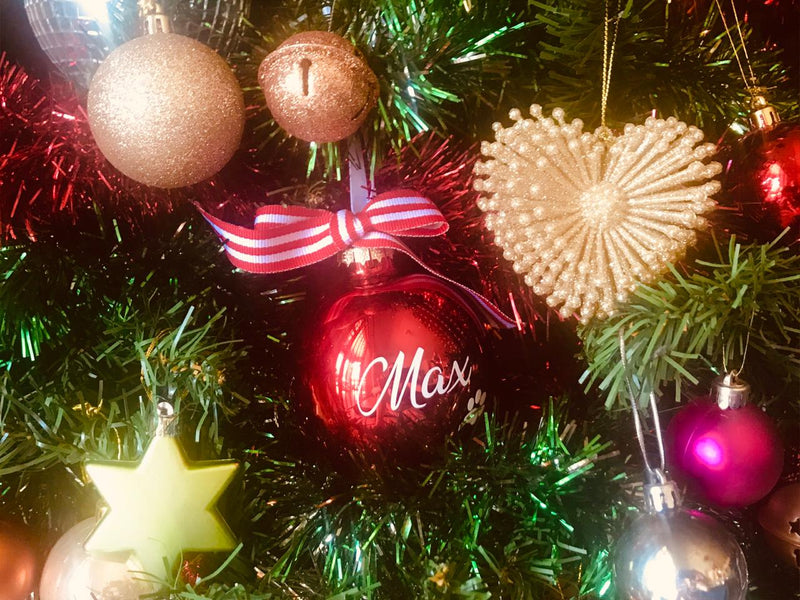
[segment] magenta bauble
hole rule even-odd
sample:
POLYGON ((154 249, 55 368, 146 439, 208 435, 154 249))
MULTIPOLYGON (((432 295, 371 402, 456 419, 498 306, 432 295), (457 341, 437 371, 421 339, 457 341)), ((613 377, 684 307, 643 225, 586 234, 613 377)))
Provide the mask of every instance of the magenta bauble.
POLYGON ((451 285, 435 277, 424 274, 397 276, 388 257, 381 257, 382 262, 372 261, 365 273, 358 264, 350 264, 351 287, 324 305, 317 316, 309 325, 302 370, 305 387, 310 394, 315 412, 332 434, 344 444, 363 450, 385 450, 400 458, 418 456, 443 448, 446 437, 456 432, 462 423, 486 402, 486 370, 482 340, 485 334, 477 313, 451 285))
POLYGON ((783 448, 777 431, 771 420, 756 406, 747 404, 739 408, 721 408, 711 396, 696 400, 680 410, 671 421, 667 430, 666 441, 671 469, 677 480, 697 492, 707 501, 722 506, 746 506, 763 498, 777 483, 783 465, 783 448))

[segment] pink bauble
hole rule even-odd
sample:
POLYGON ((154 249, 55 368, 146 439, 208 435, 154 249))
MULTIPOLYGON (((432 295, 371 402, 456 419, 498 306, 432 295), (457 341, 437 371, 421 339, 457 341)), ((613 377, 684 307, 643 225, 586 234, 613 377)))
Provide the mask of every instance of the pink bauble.
POLYGON ((783 447, 774 424, 758 407, 748 404, 739 408, 721 409, 715 401, 707 397, 693 402, 678 412, 669 424, 666 440, 671 469, 677 479, 704 497, 708 501, 719 506, 744 506, 754 503, 768 494, 778 481, 783 466, 783 447))

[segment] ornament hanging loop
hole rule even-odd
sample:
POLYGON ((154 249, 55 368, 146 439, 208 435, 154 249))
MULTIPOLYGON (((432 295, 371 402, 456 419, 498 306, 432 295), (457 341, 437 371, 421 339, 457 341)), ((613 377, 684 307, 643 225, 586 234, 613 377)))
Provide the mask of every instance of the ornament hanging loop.
MULTIPOLYGON (((751 333, 757 308, 754 307, 750 317, 742 355, 742 360, 738 369, 729 370, 728 365, 728 346, 723 343, 723 355, 722 359, 723 367, 723 372, 727 374, 722 378, 723 386, 736 381, 740 381, 747 387, 747 391, 746 395, 749 396, 749 387, 746 383, 738 379, 739 375, 743 372, 745 365, 750 342, 751 333)), ((746 403, 747 399, 746 397, 743 402, 746 403)))
POLYGON ((348 144, 349 182, 350 192, 350 208, 353 213, 360 213, 375 196, 373 183, 370 171, 366 163, 366 159, 363 145, 360 134, 358 132, 349 137, 348 144))
POLYGON ((606 125, 606 118, 608 98, 610 88, 611 74, 615 49, 619 30, 619 23, 622 15, 620 11, 620 0, 617 0, 616 12, 613 18, 614 24, 613 33, 609 34, 609 26, 611 19, 609 16, 609 4, 610 0, 605 0, 604 5, 603 46, 603 59, 602 76, 601 99, 601 126, 599 131, 602 139, 608 144, 613 137, 606 125))
POLYGON ((751 111, 750 116, 751 126, 755 129, 759 129, 763 130, 772 128, 780 122, 780 117, 778 112, 769 102, 766 96, 766 88, 760 87, 751 87, 749 91, 751 95, 750 106, 751 111))
POLYGON ((646 491, 649 486, 665 489, 653 491, 657 494, 662 493, 668 496, 672 493, 666 489, 668 483, 675 487, 666 477, 665 447, 662 435, 656 395, 652 391, 649 396, 652 419, 658 447, 658 465, 654 468, 650 461, 646 445, 639 405, 639 396, 634 389, 634 384, 630 375, 626 351, 624 329, 618 331, 621 362, 625 376, 625 381, 631 406, 636 434, 645 468, 647 480, 646 491))

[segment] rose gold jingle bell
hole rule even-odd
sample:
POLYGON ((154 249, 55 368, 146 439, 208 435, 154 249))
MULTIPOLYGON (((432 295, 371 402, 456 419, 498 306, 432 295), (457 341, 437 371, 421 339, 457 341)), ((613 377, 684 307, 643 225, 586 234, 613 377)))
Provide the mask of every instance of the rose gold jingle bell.
POLYGON ((290 134, 301 139, 320 143, 338 141, 354 133, 361 125, 378 98, 378 79, 352 44, 337 34, 321 31, 309 31, 293 35, 264 59, 259 68, 259 82, 265 95, 267 105, 278 124, 290 134))

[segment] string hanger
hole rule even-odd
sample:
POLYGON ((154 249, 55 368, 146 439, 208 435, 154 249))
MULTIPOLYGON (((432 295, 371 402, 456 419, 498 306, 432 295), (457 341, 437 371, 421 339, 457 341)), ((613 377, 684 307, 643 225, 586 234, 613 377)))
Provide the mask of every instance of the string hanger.
POLYGON ((649 405, 652 416, 653 428, 656 436, 658 453, 657 463, 651 462, 646 445, 639 405, 639 394, 635 392, 627 358, 624 331, 619 329, 619 345, 621 362, 625 376, 624 378, 632 411, 637 440, 645 469, 646 480, 644 489, 646 506, 649 512, 658 513, 677 508, 682 503, 677 486, 668 477, 666 467, 665 449, 658 410, 656 394, 652 391, 649 395, 649 405))
POLYGON ((737 46, 732 34, 720 0, 714 0, 722 21, 727 36, 729 40, 745 87, 750 94, 754 95, 757 91, 764 90, 758 85, 758 81, 753 70, 737 11, 734 0, 729 0, 735 21, 737 31, 744 57, 744 66, 737 49, 737 46), (745 64, 749 75, 745 72, 745 64))
POLYGON ((780 122, 780 117, 775 108, 770 105, 765 95, 768 90, 761 85, 753 69, 742 28, 735 0, 730 0, 730 4, 733 15, 741 49, 741 57, 720 0, 715 0, 715 4, 719 13, 743 82, 744 88, 750 96, 750 119, 752 126, 756 129, 768 129, 780 122))
POLYGON ((756 314, 756 309, 754 306, 749 321, 742 357, 741 363, 738 369, 733 370, 729 370, 728 365, 728 358, 727 345, 723 343, 723 353, 722 360, 724 373, 732 375, 734 378, 738 378, 744 370, 748 351, 750 343, 750 339, 755 316, 756 314))
POLYGON ((620 8, 621 0, 616 1, 615 13, 613 17, 609 16, 609 6, 610 0, 604 0, 603 46, 603 60, 602 75, 601 98, 601 129, 607 130, 606 120, 608 99, 609 94, 614 55, 618 37, 619 23, 622 15, 620 8), (610 24, 613 19, 613 31, 609 34, 610 24))

